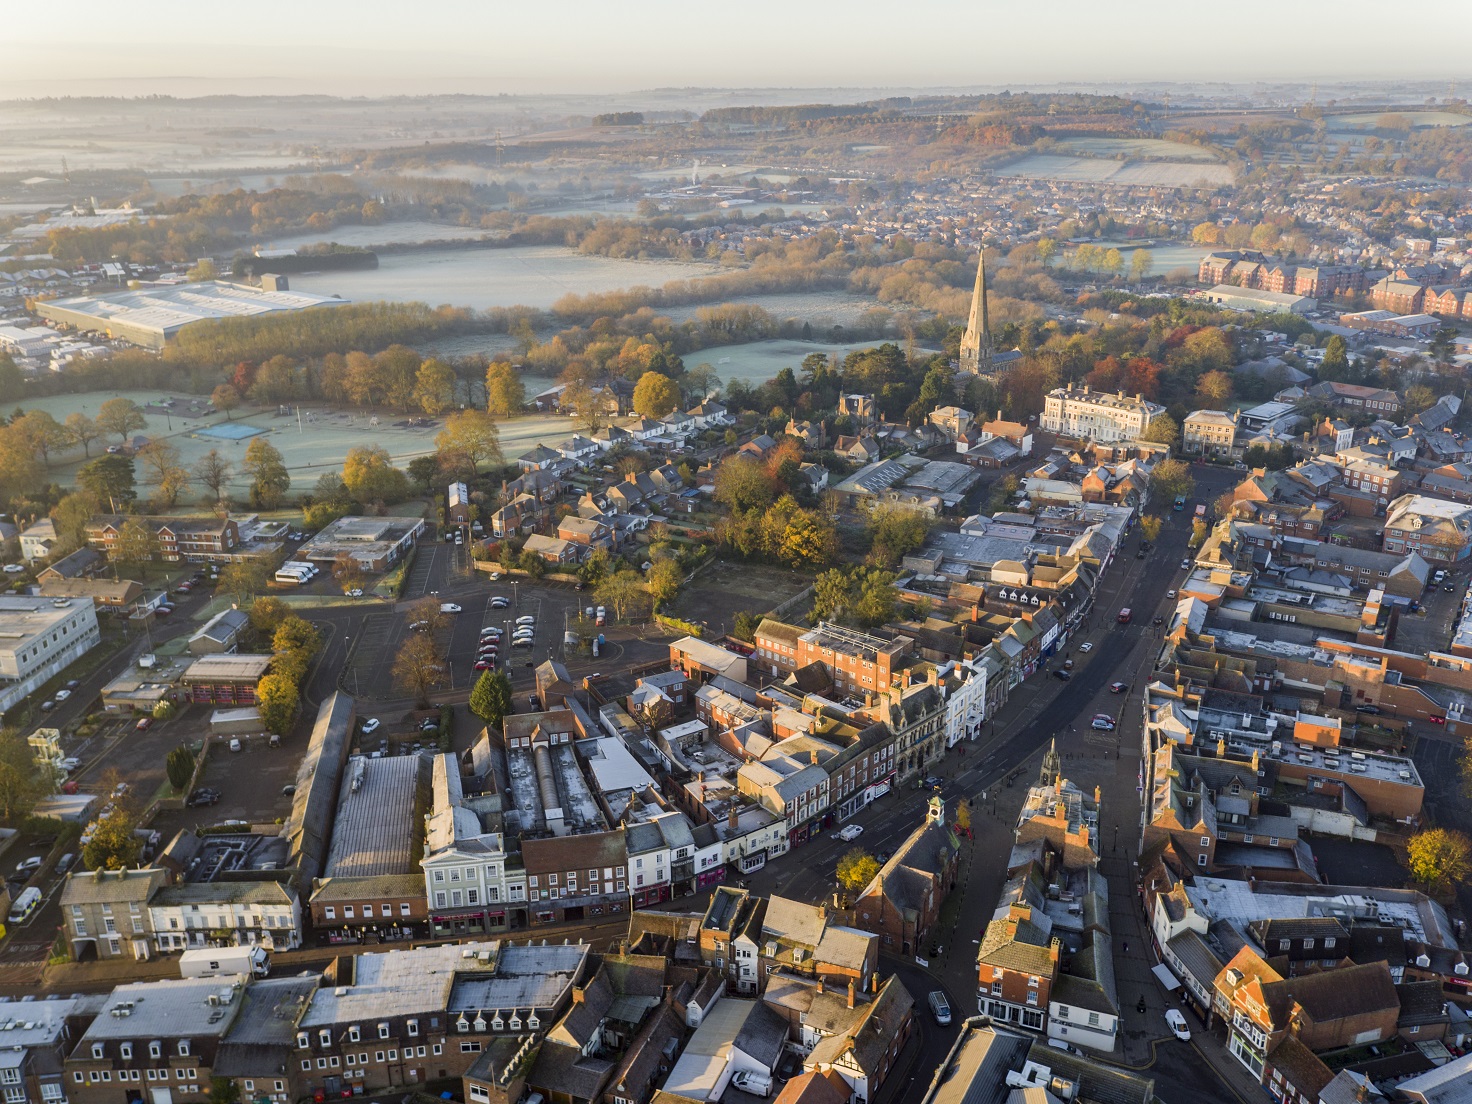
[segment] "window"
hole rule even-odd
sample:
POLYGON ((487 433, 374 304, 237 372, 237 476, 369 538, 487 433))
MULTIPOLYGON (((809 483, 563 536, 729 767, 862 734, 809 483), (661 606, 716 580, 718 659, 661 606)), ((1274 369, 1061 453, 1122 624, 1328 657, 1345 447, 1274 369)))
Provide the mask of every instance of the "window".
POLYGON ((1198 855, 1198 865, 1204 867, 1208 865, 1208 857, 1205 853, 1198 855))
POLYGON ((120 1059, 127 1061, 132 1060, 133 1055, 131 1043, 125 1042, 120 1045, 120 1059))
POLYGON ((349 1027, 348 1036, 349 1041, 355 1043, 360 1041, 361 1035, 360 1029, 358 1025, 353 1025, 349 1027))
POLYGON ((1332 937, 1325 937, 1324 942, 1324 950, 1333 950, 1336 944, 1336 938, 1331 936, 1332 937))
POLYGON ((392 906, 387 903, 380 904, 380 915, 383 917, 392 917, 392 906))
POLYGON ((349 905, 345 905, 343 909, 344 919, 353 919, 355 916, 354 906, 349 905))
POLYGON ((400 916, 407 917, 411 914, 411 907, 409 903, 404 902, 399 905, 400 916))
POLYGON ((190 1045, 188 1040, 180 1040, 177 1047, 177 1052, 179 1056, 189 1056, 190 1052, 190 1045))
MULTIPOLYGON (((158 1059, 162 1057, 161 1044, 155 1040, 149 1044, 149 1056, 154 1059, 158 1059)), ((305 1046, 305 1033, 299 1036, 300 1045, 305 1046)))
POLYGON ((475 1040, 461 1040, 460 1045, 461 1053, 476 1053, 480 1051, 482 1047, 481 1041, 475 1040))
POLYGON ((99 1060, 104 1058, 104 1045, 100 1043, 94 1043, 91 1048, 92 1058, 99 1060))
POLYGON ((382 1063, 385 1059, 385 1052, 382 1050, 374 1051, 375 1055, 375 1062, 382 1063))
POLYGON ((336 911, 334 906, 324 906, 324 918, 328 920, 336 920, 336 911))
POLYGON ((1201 837, 1200 846, 1203 847, 1209 847, 1211 843, 1210 837, 1205 836, 1201 837))
POLYGON ((310 1071, 312 1067, 311 1059, 303 1059, 301 1063, 301 1068, 305 1071, 310 1071))
MULTIPOLYGON (((305 1032, 299 1032, 297 1036, 297 1047, 300 1049, 307 1049, 310 1044, 309 1034, 305 1032)), ((151 1057, 159 1057, 155 1052, 151 1057)))
POLYGON ((442 1044, 438 1043, 432 1044, 431 1051, 433 1056, 439 1056, 443 1054, 442 1044))
POLYGON ((1312 938, 1305 938, 1303 941, 1303 948, 1306 950, 1313 950, 1315 946, 1315 940, 1312 938))
POLYGON ((1280 951, 1289 951, 1291 948, 1291 940, 1286 938, 1278 940, 1278 946, 1280 951))
POLYGON ((1270 837, 1270 846, 1277 847, 1279 844, 1279 837, 1273 836, 1275 837, 1270 837))
POLYGON ((385 1022, 380 1022, 378 1025, 378 1037, 381 1039, 388 1039, 390 1035, 389 1023, 385 1022))

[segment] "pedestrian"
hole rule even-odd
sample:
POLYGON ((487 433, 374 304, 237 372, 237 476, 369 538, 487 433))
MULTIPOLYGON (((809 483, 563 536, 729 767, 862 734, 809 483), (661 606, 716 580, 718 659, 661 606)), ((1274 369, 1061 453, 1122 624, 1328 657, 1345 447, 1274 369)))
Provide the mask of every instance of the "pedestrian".
POLYGON ((1123 943, 1123 951, 1127 954, 1129 950, 1129 944, 1126 939, 1123 943))

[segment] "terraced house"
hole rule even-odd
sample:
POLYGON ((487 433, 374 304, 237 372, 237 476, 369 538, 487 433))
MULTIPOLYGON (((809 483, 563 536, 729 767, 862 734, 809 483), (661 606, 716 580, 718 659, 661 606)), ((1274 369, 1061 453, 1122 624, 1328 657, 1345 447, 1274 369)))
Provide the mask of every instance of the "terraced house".
POLYGON ((138 522, 147 528, 155 543, 153 557, 168 562, 230 559, 242 544, 237 524, 233 519, 210 517, 152 517, 141 515, 103 515, 91 519, 84 529, 89 544, 108 553, 110 559, 118 556, 118 541, 126 522, 138 522))

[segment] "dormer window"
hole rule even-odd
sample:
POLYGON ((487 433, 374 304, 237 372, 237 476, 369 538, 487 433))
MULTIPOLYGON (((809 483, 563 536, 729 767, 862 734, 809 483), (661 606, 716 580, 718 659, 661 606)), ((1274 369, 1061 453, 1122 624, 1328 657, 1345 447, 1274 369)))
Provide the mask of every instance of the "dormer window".
POLYGON ((179 1056, 189 1056, 190 1052, 190 1045, 188 1040, 179 1040, 177 1047, 177 1052, 179 1056))

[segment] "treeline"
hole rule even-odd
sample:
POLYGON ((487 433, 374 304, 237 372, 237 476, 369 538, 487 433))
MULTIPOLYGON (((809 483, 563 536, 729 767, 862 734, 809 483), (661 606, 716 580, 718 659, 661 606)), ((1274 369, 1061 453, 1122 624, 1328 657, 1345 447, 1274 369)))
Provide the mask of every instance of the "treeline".
POLYGON ((815 120, 846 119, 892 112, 908 108, 912 102, 909 97, 895 97, 886 99, 846 105, 818 104, 783 106, 758 105, 714 108, 703 113, 700 118, 703 123, 717 125, 756 125, 761 126, 788 125, 815 120))

